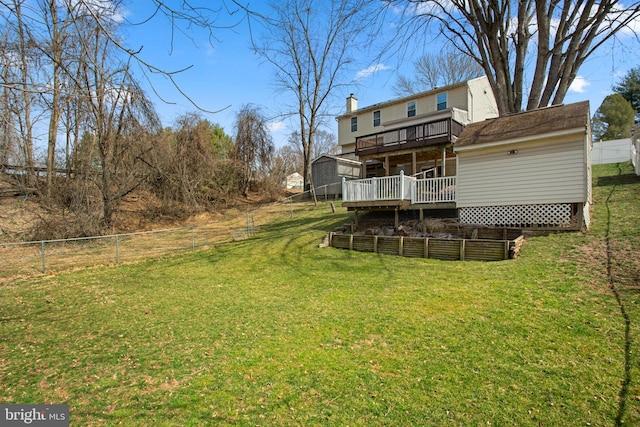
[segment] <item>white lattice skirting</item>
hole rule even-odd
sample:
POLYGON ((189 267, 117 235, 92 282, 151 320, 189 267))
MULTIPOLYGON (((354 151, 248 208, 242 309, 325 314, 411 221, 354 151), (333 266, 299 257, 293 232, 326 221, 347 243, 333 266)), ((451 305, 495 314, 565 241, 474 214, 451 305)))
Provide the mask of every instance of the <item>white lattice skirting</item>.
POLYGON ((490 225, 509 227, 548 226, 567 226, 572 224, 572 204, 539 204, 533 205, 497 206, 460 208, 459 214, 461 223, 467 224, 490 225))

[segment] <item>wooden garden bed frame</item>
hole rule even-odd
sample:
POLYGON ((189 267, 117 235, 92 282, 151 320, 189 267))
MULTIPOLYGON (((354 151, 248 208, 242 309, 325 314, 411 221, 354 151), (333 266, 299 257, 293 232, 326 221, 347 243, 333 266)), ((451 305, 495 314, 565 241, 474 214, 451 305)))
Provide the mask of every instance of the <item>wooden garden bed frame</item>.
POLYGON ((444 260, 477 261, 496 261, 516 258, 524 241, 523 234, 512 239, 454 238, 388 236, 348 234, 333 233, 329 234, 329 246, 336 248, 408 257, 430 258, 444 260))

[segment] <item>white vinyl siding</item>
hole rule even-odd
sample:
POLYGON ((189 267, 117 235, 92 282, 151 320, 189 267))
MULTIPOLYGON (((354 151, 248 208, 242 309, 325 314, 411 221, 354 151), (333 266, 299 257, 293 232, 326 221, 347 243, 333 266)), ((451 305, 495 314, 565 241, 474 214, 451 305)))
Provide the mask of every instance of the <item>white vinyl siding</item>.
MULTIPOLYGON (((437 93, 441 93, 442 89, 417 94, 377 104, 356 110, 338 117, 338 144, 343 147, 343 151, 354 151, 348 147, 355 143, 357 137, 371 134, 387 130, 410 125, 412 118, 407 119, 407 102, 415 101, 416 124, 425 120, 420 117, 425 114, 436 113, 437 93), (374 126, 372 115, 374 111, 380 111, 380 126, 374 126), (358 117, 357 131, 352 131, 351 124, 351 117, 358 117), (397 123, 397 121, 404 121, 404 123, 397 123)), ((461 123, 466 124, 475 117, 481 121, 488 117, 497 117, 497 108, 486 77, 470 80, 467 84, 455 85, 447 89, 447 107, 452 109, 453 118, 461 123), (482 108, 481 113, 470 111, 475 105, 482 108), (474 96, 471 96, 472 90, 469 85, 473 85, 474 96)))
POLYGON ((466 108, 469 112, 469 122, 476 122, 483 121, 489 118, 493 118, 498 117, 498 112, 496 102, 491 88, 486 78, 479 79, 475 79, 468 82, 468 107, 466 108))
POLYGON ((573 139, 549 144, 513 144, 487 149, 479 148, 458 153, 457 207, 499 206, 539 204, 586 202, 588 196, 585 145, 584 139, 577 139, 574 135, 573 139), (518 150, 516 154, 506 154, 511 150, 518 150))

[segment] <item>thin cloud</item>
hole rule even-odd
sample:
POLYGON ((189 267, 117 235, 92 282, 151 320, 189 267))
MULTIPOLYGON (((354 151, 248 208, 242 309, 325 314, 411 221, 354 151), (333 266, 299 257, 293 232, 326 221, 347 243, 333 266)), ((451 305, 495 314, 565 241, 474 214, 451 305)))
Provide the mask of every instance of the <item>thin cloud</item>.
POLYGON ((577 93, 585 93, 587 89, 586 88, 591 85, 590 84, 584 77, 580 76, 576 76, 576 77, 572 83, 569 88, 569 91, 577 93))
POLYGON ((268 124, 268 129, 272 132, 277 132, 282 130, 286 128, 286 126, 284 122, 280 121, 275 121, 277 122, 272 122, 268 124))
POLYGON ((386 70, 391 68, 381 63, 380 64, 376 64, 364 69, 360 71, 356 74, 355 80, 359 80, 363 78, 367 77, 380 71, 386 70))

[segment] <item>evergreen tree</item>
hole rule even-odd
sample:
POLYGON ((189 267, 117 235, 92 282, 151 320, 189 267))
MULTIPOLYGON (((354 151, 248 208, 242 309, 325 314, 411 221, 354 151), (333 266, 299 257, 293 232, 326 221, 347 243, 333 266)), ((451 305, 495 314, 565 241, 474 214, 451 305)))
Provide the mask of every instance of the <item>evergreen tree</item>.
POLYGON ((626 100, 630 102, 636 113, 635 119, 636 123, 640 122, 640 66, 627 71, 628 72, 618 84, 613 87, 613 92, 623 96, 626 100))
POLYGON ((594 115, 592 122, 593 140, 609 140, 627 138, 631 136, 631 130, 634 124, 634 117, 636 113, 629 101, 625 99, 622 95, 616 93, 606 96, 602 103, 594 115))

